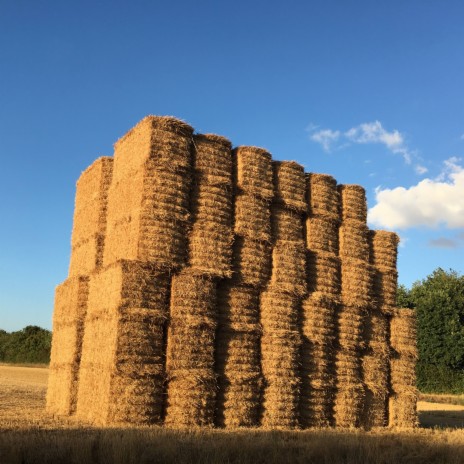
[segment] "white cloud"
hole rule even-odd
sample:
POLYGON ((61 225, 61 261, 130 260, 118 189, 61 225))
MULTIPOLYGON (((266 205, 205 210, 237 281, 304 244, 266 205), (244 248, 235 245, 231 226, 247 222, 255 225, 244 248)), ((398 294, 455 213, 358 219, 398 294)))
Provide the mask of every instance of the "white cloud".
POLYGON ((430 239, 428 243, 430 247, 437 248, 454 249, 459 248, 460 244, 455 240, 444 237, 440 237, 436 239, 430 239))
POLYGON ((330 152, 333 145, 337 142, 341 135, 340 131, 333 131, 330 129, 325 129, 315 132, 310 136, 311 140, 321 144, 323 148, 326 152, 330 152))
POLYGON ((432 228, 444 225, 448 228, 464 228, 464 168, 460 163, 460 159, 454 157, 444 161, 444 171, 435 179, 426 178, 410 188, 398 187, 391 189, 383 189, 379 187, 376 190, 376 205, 369 210, 369 222, 373 225, 390 229, 404 229, 421 226, 432 228))
MULTIPOLYGON (((308 131, 311 132, 310 139, 321 144, 325 151, 330 152, 334 147, 341 148, 350 143, 363 144, 382 144, 393 153, 401 155, 407 164, 411 164, 414 157, 414 153, 410 151, 405 142, 404 135, 397 130, 388 131, 382 126, 381 121, 363 123, 357 126, 353 127, 342 133, 340 130, 324 129, 314 132, 319 127, 312 124, 308 127, 308 131), (338 141, 346 143, 337 146, 338 141)), ((423 174, 425 168, 421 165, 422 172, 416 168, 416 172, 423 174)))
POLYGON ((414 169, 417 174, 422 175, 428 172, 428 170, 425 166, 418 164, 416 165, 415 165, 414 169))

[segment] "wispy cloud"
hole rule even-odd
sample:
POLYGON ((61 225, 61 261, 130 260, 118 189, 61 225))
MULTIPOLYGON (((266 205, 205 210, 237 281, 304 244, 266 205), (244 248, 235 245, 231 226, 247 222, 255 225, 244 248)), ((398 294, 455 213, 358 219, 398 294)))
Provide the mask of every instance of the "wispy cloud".
POLYGON ((335 144, 336 144, 340 137, 341 133, 340 131, 333 131, 330 129, 324 129, 316 132, 310 135, 310 139, 320 144, 326 152, 330 152, 335 144))
MULTIPOLYGON (((404 135, 399 131, 395 129, 391 131, 386 130, 380 121, 377 120, 372 122, 363 123, 344 131, 329 129, 319 129, 319 126, 311 124, 307 129, 310 134, 310 139, 315 142, 320 144, 324 150, 328 153, 347 146, 351 144, 379 144, 383 145, 391 152, 395 154, 399 154, 408 165, 412 164, 414 160, 418 159, 416 153, 407 146, 404 135)), ((427 168, 417 163, 414 167, 416 173, 422 175, 427 172, 427 168)))
POLYGON ((431 247, 436 248, 455 249, 460 247, 461 245, 458 240, 455 240, 444 237, 440 237, 438 238, 429 240, 428 245, 431 247))
POLYGON ((369 221, 372 225, 393 229, 405 229, 422 226, 431 228, 440 226, 444 226, 450 229, 464 228, 464 168, 461 164, 461 159, 454 157, 445 161, 442 173, 435 179, 426 178, 417 184, 408 188, 398 187, 391 189, 383 189, 379 186, 376 190, 376 205, 369 210, 369 221))

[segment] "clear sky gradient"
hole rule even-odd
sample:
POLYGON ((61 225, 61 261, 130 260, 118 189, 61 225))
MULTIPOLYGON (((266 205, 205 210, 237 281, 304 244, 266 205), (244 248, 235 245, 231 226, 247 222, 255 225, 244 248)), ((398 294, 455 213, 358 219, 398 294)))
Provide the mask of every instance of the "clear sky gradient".
POLYGON ((0 1, 0 328, 12 331, 33 323, 51 329, 54 287, 66 278, 69 260, 75 183, 81 172, 99 156, 113 154, 113 143, 147 114, 174 115, 189 122, 199 132, 214 132, 228 137, 236 145, 248 144, 266 147, 276 159, 297 160, 309 171, 329 173, 341 183, 359 183, 367 189, 370 227, 396 230, 403 240, 399 256, 399 281, 409 286, 439 267, 464 273, 464 27, 464 4, 460 1, 286 1, 130 1, 0 1))

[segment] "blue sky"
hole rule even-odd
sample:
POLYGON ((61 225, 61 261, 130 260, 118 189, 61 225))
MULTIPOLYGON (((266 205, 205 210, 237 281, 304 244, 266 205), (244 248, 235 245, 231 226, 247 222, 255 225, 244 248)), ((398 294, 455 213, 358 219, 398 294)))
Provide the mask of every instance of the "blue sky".
POLYGON ((234 145, 248 144, 266 147, 276 159, 293 159, 304 165, 307 171, 330 173, 341 183, 359 183, 367 189, 371 227, 395 229, 403 238, 398 265, 400 282, 408 286, 440 267, 464 273, 464 61, 462 57, 464 4, 459 1, 285 1, 184 1, 168 2, 146 1, 0 1, 0 328, 17 330, 31 323, 51 328, 54 287, 66 278, 69 258, 75 183, 81 172, 99 156, 112 154, 112 144, 146 114, 174 115, 191 123, 198 132, 214 132, 229 137, 234 145))

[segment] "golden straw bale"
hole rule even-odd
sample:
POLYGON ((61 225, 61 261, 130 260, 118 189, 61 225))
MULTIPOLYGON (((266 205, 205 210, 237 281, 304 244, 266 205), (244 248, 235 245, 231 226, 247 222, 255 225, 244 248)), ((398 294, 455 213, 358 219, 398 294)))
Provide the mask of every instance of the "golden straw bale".
POLYGON ((243 193, 238 193, 235 198, 235 215, 234 230, 235 234, 255 240, 270 241, 271 237, 271 217, 270 204, 268 201, 256 196, 243 193))
POLYGON ((50 363, 50 369, 47 396, 47 411, 54 414, 65 415, 70 415, 74 413, 76 408, 79 373, 84 327, 84 321, 87 309, 88 293, 88 277, 78 276, 66 280, 55 289, 55 304, 53 316, 53 332, 50 363))
POLYGON ((259 419, 262 385, 262 376, 260 372, 241 373, 237 371, 233 375, 220 378, 217 402, 216 420, 215 421, 216 425, 228 427, 254 427, 259 425, 259 419))
POLYGON ((338 221, 330 217, 326 217, 321 215, 322 216, 311 216, 306 219, 306 245, 309 250, 317 252, 324 252, 338 254, 339 243, 338 242, 338 221))
POLYGON ((377 303, 383 306, 396 306, 397 292, 398 272, 393 268, 385 268, 375 267, 373 276, 374 294, 377 303))
POLYGON ((193 138, 195 150, 194 151, 194 175, 197 182, 205 183, 209 185, 225 185, 232 186, 232 175, 233 169, 231 147, 231 142, 224 137, 213 134, 196 134, 193 138))
POLYGON ((334 418, 336 427, 349 428, 359 427, 360 425, 365 395, 364 388, 362 383, 357 383, 338 386, 335 396, 334 407, 334 418))
POLYGON ((334 392, 330 389, 325 388, 323 389, 311 389, 308 391, 302 391, 302 404, 299 410, 300 419, 302 428, 317 427, 328 427, 334 425, 333 412, 333 402, 334 392))
POLYGON ((272 251, 272 264, 271 285, 282 292, 286 292, 301 296, 305 295, 307 291, 306 274, 306 249, 303 241, 297 242, 287 241, 281 240, 276 243, 272 251))
POLYGON ((156 271, 146 263, 121 261, 106 268, 91 276, 89 284, 89 297, 82 351, 77 408, 77 414, 80 418, 102 425, 119 422, 138 424, 160 422, 163 402, 163 370, 164 323, 168 312, 169 277, 156 271), (132 391, 140 391, 136 408, 132 409, 132 391))
POLYGON ((262 293, 260 298, 261 322, 264 334, 273 333, 278 330, 298 331, 300 317, 301 305, 300 299, 290 294, 281 292, 270 288, 262 293))
POLYGON ((339 194, 336 181, 332 176, 326 174, 308 173, 305 175, 306 179, 307 202, 310 208, 311 215, 322 217, 334 220, 336 222, 340 222, 339 202, 339 194))
POLYGON ((369 261, 369 241, 368 228, 365 223, 353 220, 344 220, 340 226, 339 231, 339 253, 341 258, 352 258, 367 261, 369 261))
POLYGON ((416 341, 417 337, 416 318, 416 314, 414 310, 407 308, 396 308, 390 322, 390 343, 392 348, 401 356, 414 359, 417 358, 417 348, 416 341))
POLYGON ((72 237, 72 246, 76 247, 83 241, 97 234, 104 235, 106 230, 106 221, 107 199, 108 190, 110 186, 112 178, 113 158, 107 157, 100 157, 95 161, 82 173, 77 182, 72 237))
POLYGON ((361 423, 364 428, 368 430, 373 428, 384 427, 388 425, 388 399, 387 388, 385 390, 376 394, 369 390, 366 391, 366 395, 364 401, 364 409, 362 415, 361 423))
POLYGON ((341 282, 340 267, 341 265, 340 258, 328 252, 323 252, 307 251, 307 275, 308 279, 307 283, 309 292, 314 292, 326 294, 334 297, 340 294, 341 290, 341 282))
POLYGON ((302 214, 278 203, 273 203, 271 207, 271 217, 272 237, 275 242, 282 240, 291 241, 302 241, 304 236, 304 220, 302 214))
POLYGON ((259 332, 243 332, 224 330, 219 328, 216 334, 216 361, 220 371, 224 373, 236 371, 254 371, 259 370, 260 362, 260 339, 259 332))
POLYGON ((308 213, 308 205, 306 202, 306 185, 304 169, 302 166, 295 162, 291 161, 272 161, 274 177, 275 198, 289 208, 304 213, 308 213))
POLYGON ((237 172, 236 177, 237 187, 247 194, 257 196, 270 201, 274 197, 273 180, 273 173, 271 155, 264 149, 256 147, 246 146, 240 146, 233 151, 236 163, 236 168, 237 172))
POLYGON ((370 248, 371 264, 382 267, 388 268, 396 268, 397 260, 397 250, 400 239, 396 233, 380 230, 372 230, 369 232, 370 236, 370 248))
POLYGON ((135 172, 140 171, 147 160, 152 160, 165 171, 174 170, 179 167, 188 167, 192 165, 191 153, 193 127, 175 118, 164 116, 147 116, 115 143, 114 162, 114 177, 116 181, 129 178, 135 172))
POLYGON ((233 234, 230 226, 225 226, 211 222, 200 222, 196 221, 193 225, 189 238, 189 263, 192 269, 197 272, 214 277, 232 277, 232 252, 233 234))
POLYGON ((230 187, 226 185, 212 185, 200 182, 194 185, 190 196, 193 221, 208 222, 231 226, 233 214, 232 191, 230 187))
POLYGON ((313 346, 314 351, 314 344, 319 345, 332 345, 336 334, 336 316, 339 306, 338 301, 327 297, 319 293, 313 293, 302 301, 302 333, 313 346))
POLYGON ((72 247, 71 252, 69 271, 69 276, 72 277, 82 275, 88 275, 102 267, 104 250, 105 239, 104 235, 96 234, 82 241, 77 245, 72 247))
POLYGON ((272 253, 270 244, 268 242, 253 240, 246 237, 241 237, 237 236, 234 241, 233 248, 233 262, 235 277, 237 281, 243 284, 259 287, 265 286, 271 274, 272 262, 272 253))
POLYGON ((388 382, 389 362, 388 355, 384 352, 376 352, 372 351, 371 354, 364 355, 362 360, 363 376, 363 382, 371 392, 378 395, 383 394, 388 391, 388 382))
POLYGON ((140 170, 117 182, 113 182, 108 194, 107 233, 104 254, 104 266, 121 259, 130 259, 150 262, 166 269, 176 268, 185 264, 186 235, 185 230, 190 217, 189 209, 191 180, 190 169, 184 167, 175 169, 165 170, 156 165, 153 160, 148 160, 140 170))
POLYGON ((345 185, 339 185, 338 190, 340 195, 341 213, 342 221, 349 220, 355 220, 366 223, 367 217, 367 206, 365 189, 359 185, 347 184, 345 185))
POLYGON ((402 393, 391 395, 389 399, 389 426, 401 428, 413 428, 419 425, 417 413, 417 393, 402 393))
POLYGON ((350 258, 341 259, 341 271, 342 299, 343 303, 350 306, 360 305, 365 306, 372 303, 373 293, 373 267, 368 263, 362 260, 350 258))
POLYGON ((208 369, 198 369, 195 371, 179 371, 168 377, 168 392, 166 410, 165 424, 169 426, 178 428, 203 427, 210 427, 214 425, 214 417, 217 389, 217 380, 215 374, 208 369))
POLYGON ((403 389, 409 389, 415 385, 416 379, 416 359, 414 358, 403 356, 397 357, 393 356, 390 360, 391 378, 391 383, 393 391, 399 392, 403 389))
POLYGON ((237 284, 233 281, 223 281, 218 284, 218 301, 217 305, 218 321, 220 325, 229 329, 244 331, 248 329, 255 330, 259 323, 259 289, 249 286, 237 284))
POLYGON ((205 276, 192 272, 192 269, 186 268, 172 278, 170 308, 171 319, 175 319, 181 321, 187 316, 210 319, 213 324, 216 319, 217 285, 215 281, 205 276))

